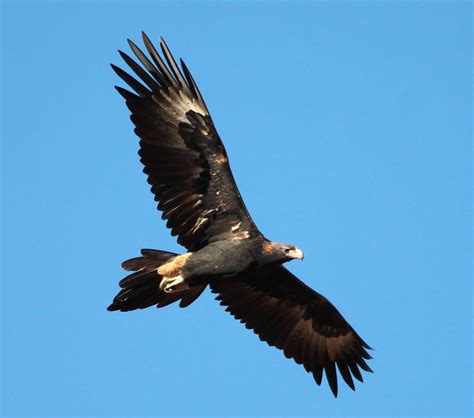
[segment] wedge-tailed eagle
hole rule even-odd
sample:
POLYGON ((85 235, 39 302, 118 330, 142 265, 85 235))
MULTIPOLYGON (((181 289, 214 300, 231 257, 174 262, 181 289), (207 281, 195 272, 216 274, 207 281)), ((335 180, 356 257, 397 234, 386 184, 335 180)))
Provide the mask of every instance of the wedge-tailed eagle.
POLYGON ((303 365, 319 386, 324 373, 334 396, 338 390, 336 367, 348 387, 354 388, 353 377, 362 382, 361 370, 372 372, 365 360, 372 358, 367 351, 369 347, 328 300, 302 282, 282 265, 287 261, 303 258, 303 251, 292 245, 273 242, 263 236, 248 213, 233 177, 226 152, 203 98, 190 72, 181 59, 179 68, 163 39, 159 42, 164 59, 143 32, 143 40, 148 56, 130 40, 129 45, 141 65, 120 50, 120 55, 137 77, 132 76, 115 65, 111 67, 133 91, 115 87, 126 101, 140 146, 139 154, 153 194, 167 226, 187 252, 180 255, 159 250, 143 249, 140 256, 121 263, 124 269, 133 272, 119 283, 121 289, 108 309, 112 311, 127 311, 155 306, 160 308, 179 301, 179 307, 186 307, 196 300, 208 285, 226 310, 270 345, 282 350, 285 356, 303 365))

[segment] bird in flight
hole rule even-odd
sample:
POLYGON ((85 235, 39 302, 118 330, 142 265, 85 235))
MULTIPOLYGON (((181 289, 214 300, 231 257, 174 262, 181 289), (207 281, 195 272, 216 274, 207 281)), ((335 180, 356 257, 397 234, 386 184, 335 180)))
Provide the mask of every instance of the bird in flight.
POLYGON ((123 262, 122 267, 131 273, 118 283, 121 289, 107 310, 123 312, 155 306, 160 308, 179 301, 179 307, 186 307, 195 301, 208 286, 228 312, 270 345, 282 350, 285 356, 302 365, 320 386, 324 374, 335 397, 338 392, 337 370, 347 385, 354 390, 354 378, 363 382, 361 370, 372 372, 365 360, 370 359, 369 347, 329 301, 302 282, 282 265, 288 261, 303 258, 303 252, 294 245, 274 242, 264 237, 249 215, 233 177, 226 152, 203 98, 190 72, 182 59, 180 70, 162 37, 159 42, 164 60, 146 35, 142 33, 147 55, 129 39, 128 44, 141 65, 124 52, 118 52, 137 77, 112 64, 113 71, 134 91, 116 87, 130 111, 140 146, 139 155, 156 201, 168 228, 187 252, 180 254, 151 249, 141 249, 141 256, 123 262))

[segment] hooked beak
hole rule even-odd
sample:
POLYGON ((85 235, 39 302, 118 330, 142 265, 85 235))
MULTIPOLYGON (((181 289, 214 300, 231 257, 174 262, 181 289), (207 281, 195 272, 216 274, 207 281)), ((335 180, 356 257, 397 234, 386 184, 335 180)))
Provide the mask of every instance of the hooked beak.
POLYGON ((300 249, 296 248, 295 249, 288 252, 288 256, 294 259, 299 259, 303 260, 304 258, 304 254, 300 249))

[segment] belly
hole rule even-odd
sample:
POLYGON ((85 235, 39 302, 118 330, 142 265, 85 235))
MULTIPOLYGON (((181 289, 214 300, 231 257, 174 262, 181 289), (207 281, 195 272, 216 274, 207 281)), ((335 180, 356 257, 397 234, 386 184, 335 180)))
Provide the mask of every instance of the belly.
POLYGON ((190 256, 182 270, 183 277, 188 278, 202 278, 220 276, 232 276, 237 275, 248 269, 251 265, 255 263, 255 259, 251 250, 252 244, 240 241, 233 242, 219 242, 213 243, 194 253, 190 256))

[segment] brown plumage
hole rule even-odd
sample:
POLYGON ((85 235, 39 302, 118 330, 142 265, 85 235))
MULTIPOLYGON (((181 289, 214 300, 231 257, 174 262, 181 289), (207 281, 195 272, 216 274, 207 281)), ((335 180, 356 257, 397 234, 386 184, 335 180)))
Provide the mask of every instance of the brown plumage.
POLYGON ((121 289, 108 309, 126 311, 154 306, 161 307, 178 301, 183 308, 195 301, 208 285, 228 311, 270 345, 281 349, 286 356, 303 365, 320 385, 324 373, 335 396, 338 392, 336 367, 346 384, 354 390, 353 377, 362 382, 361 370, 371 371, 365 360, 372 358, 367 352, 369 347, 328 300, 307 286, 281 265, 285 262, 304 256, 295 246, 269 241, 261 234, 249 215, 233 178, 226 152, 199 89, 183 61, 180 70, 164 41, 160 41, 164 61, 144 33, 143 39, 149 58, 130 40, 130 46, 141 65, 124 53, 119 53, 137 76, 138 80, 116 66, 111 67, 135 92, 117 86, 118 91, 125 99, 140 142, 139 154, 153 194, 167 226, 188 251, 184 256, 157 250, 142 250, 142 256, 125 261, 122 265, 125 270, 135 271, 120 282, 121 289))

